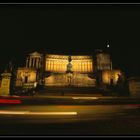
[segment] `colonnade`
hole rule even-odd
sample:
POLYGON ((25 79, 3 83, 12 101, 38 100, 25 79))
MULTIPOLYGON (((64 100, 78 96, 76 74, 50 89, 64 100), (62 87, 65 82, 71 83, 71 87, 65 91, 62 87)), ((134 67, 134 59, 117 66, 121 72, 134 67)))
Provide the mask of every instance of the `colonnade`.
POLYGON ((72 66, 73 64, 73 71, 78 72, 92 72, 93 70, 93 62, 88 60, 86 61, 82 60, 84 61, 79 61, 81 60, 77 61, 73 61, 72 66))
POLYGON ((56 60, 47 60, 46 63, 46 69, 47 71, 58 72, 63 72, 67 70, 66 65, 67 67, 67 61, 62 60, 64 61, 56 60))
POLYGON ((31 56, 27 58, 26 63, 26 67, 28 67, 31 68, 29 67, 37 68, 37 69, 41 67, 41 57, 33 57, 31 56))
MULTIPOLYGON (((68 61, 66 60, 46 60, 46 69, 47 71, 58 72, 66 72, 67 68, 68 61)), ((93 62, 90 60, 84 61, 86 60, 81 61, 83 60, 74 60, 71 62, 72 66, 72 71, 75 72, 92 72, 93 70, 93 62)))

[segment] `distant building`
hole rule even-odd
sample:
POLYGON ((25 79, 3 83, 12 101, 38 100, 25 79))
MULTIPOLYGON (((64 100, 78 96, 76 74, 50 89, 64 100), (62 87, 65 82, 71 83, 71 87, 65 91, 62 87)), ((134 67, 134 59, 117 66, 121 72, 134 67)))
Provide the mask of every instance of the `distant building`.
POLYGON ((112 81, 114 85, 117 83, 118 75, 122 75, 122 72, 119 70, 114 70, 112 67, 112 61, 110 55, 100 50, 97 50, 94 55, 70 55, 72 56, 66 55, 45 54, 41 54, 37 52, 32 52, 34 53, 29 54, 26 60, 26 67, 17 69, 16 87, 33 87, 37 84, 38 85, 42 85, 46 87, 54 87, 52 86, 59 87, 65 87, 69 86, 74 87, 95 87, 99 85, 97 84, 110 85, 112 81))
POLYGON ((36 69, 32 68, 28 68, 24 67, 25 68, 18 68, 17 72, 16 85, 18 87, 27 87, 32 88, 30 87, 34 88, 34 85, 37 81, 37 73, 36 69))
POLYGON ((140 77, 132 77, 128 79, 129 83, 129 93, 131 97, 135 97, 139 96, 140 98, 140 77))
POLYGON ((102 73, 102 82, 105 84, 111 85, 110 84, 116 85, 118 80, 118 76, 122 74, 120 70, 103 70, 102 73))

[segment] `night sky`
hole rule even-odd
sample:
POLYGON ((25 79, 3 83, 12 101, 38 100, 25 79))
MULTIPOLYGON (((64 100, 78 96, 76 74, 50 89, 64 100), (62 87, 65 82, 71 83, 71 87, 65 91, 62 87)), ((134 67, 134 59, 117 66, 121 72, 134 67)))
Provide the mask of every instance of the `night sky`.
POLYGON ((113 67, 118 68, 122 70, 129 76, 133 76, 137 75, 140 76, 140 53, 139 49, 140 45, 140 5, 0 5, 0 70, 1 72, 10 60, 17 66, 25 66, 25 61, 26 55, 34 51, 38 51, 42 53, 65 54, 94 54, 94 49, 100 49, 107 50, 111 55, 113 62, 113 67), (110 48, 106 48, 107 44, 110 44, 110 48))

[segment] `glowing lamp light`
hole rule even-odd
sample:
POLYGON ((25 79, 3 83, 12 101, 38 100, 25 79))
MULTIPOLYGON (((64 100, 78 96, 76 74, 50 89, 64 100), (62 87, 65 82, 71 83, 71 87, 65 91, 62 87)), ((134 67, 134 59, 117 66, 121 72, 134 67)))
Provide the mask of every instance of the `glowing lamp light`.
POLYGON ((34 87, 37 87, 37 82, 35 82, 34 85, 34 87))
POLYGON ((109 48, 110 47, 108 43, 107 48, 109 48))

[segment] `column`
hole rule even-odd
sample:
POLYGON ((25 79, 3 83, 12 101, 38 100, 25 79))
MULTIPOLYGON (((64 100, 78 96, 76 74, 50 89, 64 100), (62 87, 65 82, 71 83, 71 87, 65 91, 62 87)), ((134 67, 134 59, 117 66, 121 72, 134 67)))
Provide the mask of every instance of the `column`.
POLYGON ((84 72, 84 62, 82 60, 82 72, 84 72))
POLYGON ((66 71, 66 61, 64 61, 63 64, 63 71, 66 71))
POLYGON ((91 70, 91 65, 89 60, 88 65, 89 73, 91 70))
POLYGON ((84 66, 84 61, 82 61, 82 67, 83 73, 85 71, 84 66))
POLYGON ((47 59, 45 62, 45 70, 47 71, 49 67, 47 66, 49 66, 48 61, 47 59))
POLYGON ((79 72, 79 63, 78 62, 80 61, 77 61, 77 72, 79 72))
POLYGON ((94 70, 94 65, 93 61, 91 61, 92 65, 92 73, 94 70))
POLYGON ((84 67, 82 66, 84 66, 83 63, 84 62, 81 62, 81 66, 82 72, 84 71, 84 67))
POLYGON ((62 71, 66 71, 66 63, 67 62, 63 61, 63 66, 62 71))
POLYGON ((59 60, 57 63, 57 71, 59 71, 59 60))
POLYGON ((75 62, 75 70, 77 73, 78 69, 78 64, 76 60, 75 62))
POLYGON ((41 58, 38 58, 38 68, 41 68, 41 58))
POLYGON ((86 65, 87 73, 89 71, 88 68, 88 61, 86 61, 86 65))
POLYGON ((46 65, 48 72, 50 69, 50 60, 47 60, 47 67, 46 65))
POLYGON ((28 67, 29 63, 29 58, 27 58, 26 61, 26 67, 28 67))
POLYGON ((29 63, 29 67, 31 67, 32 63, 32 58, 30 56, 29 63))
POLYGON ((56 65, 54 61, 53 62, 53 71, 57 70, 56 69, 56 65))
POLYGON ((37 58, 37 68, 40 68, 39 64, 40 58, 37 58))
POLYGON ((59 61, 59 71, 61 71, 62 63, 62 61, 59 61))
POLYGON ((83 72, 82 63, 82 62, 79 63, 81 64, 80 66, 81 68, 80 67, 81 72, 83 72))
POLYGON ((89 73, 89 62, 87 60, 87 70, 89 73))
POLYGON ((53 59, 52 62, 52 71, 55 71, 55 66, 54 65, 55 63, 53 59))
POLYGON ((78 71, 81 72, 81 65, 79 61, 78 64, 78 71))
POLYGON ((60 64, 59 62, 60 68, 60 72, 62 72, 63 61, 62 60, 60 64))
POLYGON ((91 72, 92 70, 92 62, 90 62, 91 68, 91 72))
POLYGON ((87 62, 85 60, 85 72, 87 72, 87 62))
POLYGON ((51 70, 54 71, 54 60, 52 60, 51 66, 51 70))
POLYGON ((58 71, 59 65, 58 66, 58 61, 55 63, 57 64, 56 67, 56 71, 58 71))
POLYGON ((84 60, 84 72, 86 72, 86 62, 84 60))
POLYGON ((50 71, 52 71, 52 61, 50 59, 50 71))
POLYGON ((91 72, 91 65, 90 60, 88 64, 89 64, 89 72, 91 72))
POLYGON ((76 61, 72 61, 74 62, 73 64, 73 68, 75 69, 72 70, 76 72, 77 70, 77 65, 76 61))
POLYGON ((35 58, 33 58, 32 61, 33 61, 32 66, 33 68, 35 65, 35 58))
POLYGON ((48 61, 47 61, 49 65, 48 66, 48 70, 51 70, 51 63, 49 59, 48 61))
POLYGON ((54 61, 52 59, 51 64, 51 70, 54 71, 54 61))
POLYGON ((82 63, 80 61, 80 70, 82 73, 82 63))
POLYGON ((61 67, 61 62, 59 60, 58 62, 58 71, 61 71, 60 65, 61 67))

